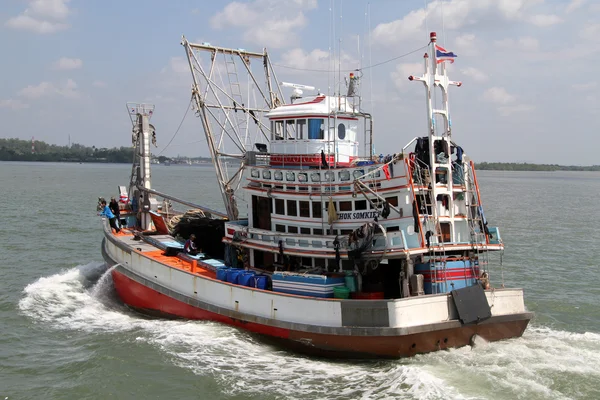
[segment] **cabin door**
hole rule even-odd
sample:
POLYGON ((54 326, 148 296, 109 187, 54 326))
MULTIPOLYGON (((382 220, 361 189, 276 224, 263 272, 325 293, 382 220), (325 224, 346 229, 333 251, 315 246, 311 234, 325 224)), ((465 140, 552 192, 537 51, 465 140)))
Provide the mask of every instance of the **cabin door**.
POLYGON ((255 228, 267 230, 271 230, 271 214, 272 200, 266 197, 252 196, 253 225, 255 228))

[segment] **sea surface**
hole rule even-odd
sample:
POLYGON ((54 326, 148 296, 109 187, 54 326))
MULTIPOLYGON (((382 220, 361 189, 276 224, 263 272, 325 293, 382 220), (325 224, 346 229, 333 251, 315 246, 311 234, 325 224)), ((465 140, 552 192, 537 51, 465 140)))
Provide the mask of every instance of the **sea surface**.
MULTIPOLYGON (((588 172, 478 172, 483 200, 489 225, 499 225, 506 247, 503 257, 492 257, 492 284, 524 287, 526 307, 536 315, 522 338, 492 343, 477 341, 476 345, 399 360, 363 362, 316 359, 289 353, 242 331, 214 323, 149 319, 130 311, 119 302, 101 256, 101 222, 95 211, 98 198, 119 194, 116 186, 128 184, 131 167, 126 165, 0 162, 1 213, 0 248, 0 399, 540 399, 600 399, 600 234, 600 173, 588 172)), ((154 188, 212 207, 223 209, 212 167, 156 166, 152 169, 154 188)))

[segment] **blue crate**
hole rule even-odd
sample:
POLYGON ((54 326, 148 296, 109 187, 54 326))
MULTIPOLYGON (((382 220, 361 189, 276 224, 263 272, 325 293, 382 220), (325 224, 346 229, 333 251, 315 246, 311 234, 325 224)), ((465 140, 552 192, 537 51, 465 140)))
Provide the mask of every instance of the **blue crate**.
POLYGON ((345 276, 337 276, 333 277, 324 275, 302 274, 286 272, 275 272, 272 276, 273 291, 277 292, 307 296, 325 298, 334 298, 333 288, 345 285, 345 276))

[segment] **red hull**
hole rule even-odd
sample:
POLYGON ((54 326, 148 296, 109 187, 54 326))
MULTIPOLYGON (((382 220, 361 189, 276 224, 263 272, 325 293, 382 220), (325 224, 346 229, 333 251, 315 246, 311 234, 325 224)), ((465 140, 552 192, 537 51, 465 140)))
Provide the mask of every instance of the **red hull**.
POLYGON ((220 322, 270 337, 289 348, 306 353, 338 357, 374 357, 397 358, 449 348, 469 345, 474 335, 478 335, 489 341, 494 341, 521 336, 531 318, 528 313, 519 317, 474 325, 466 325, 431 331, 414 333, 398 336, 361 336, 324 334, 286 329, 237 319, 195 307, 156 291, 114 270, 112 275, 117 293, 125 304, 147 314, 196 320, 206 320, 220 322))

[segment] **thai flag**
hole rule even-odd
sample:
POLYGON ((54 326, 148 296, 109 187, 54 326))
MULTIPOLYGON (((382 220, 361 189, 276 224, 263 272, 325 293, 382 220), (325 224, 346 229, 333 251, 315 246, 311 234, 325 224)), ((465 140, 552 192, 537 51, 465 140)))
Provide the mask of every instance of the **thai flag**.
POLYGON ((451 51, 448 51, 442 47, 438 45, 435 45, 437 62, 438 64, 443 62, 448 61, 453 64, 455 58, 458 56, 451 51))

